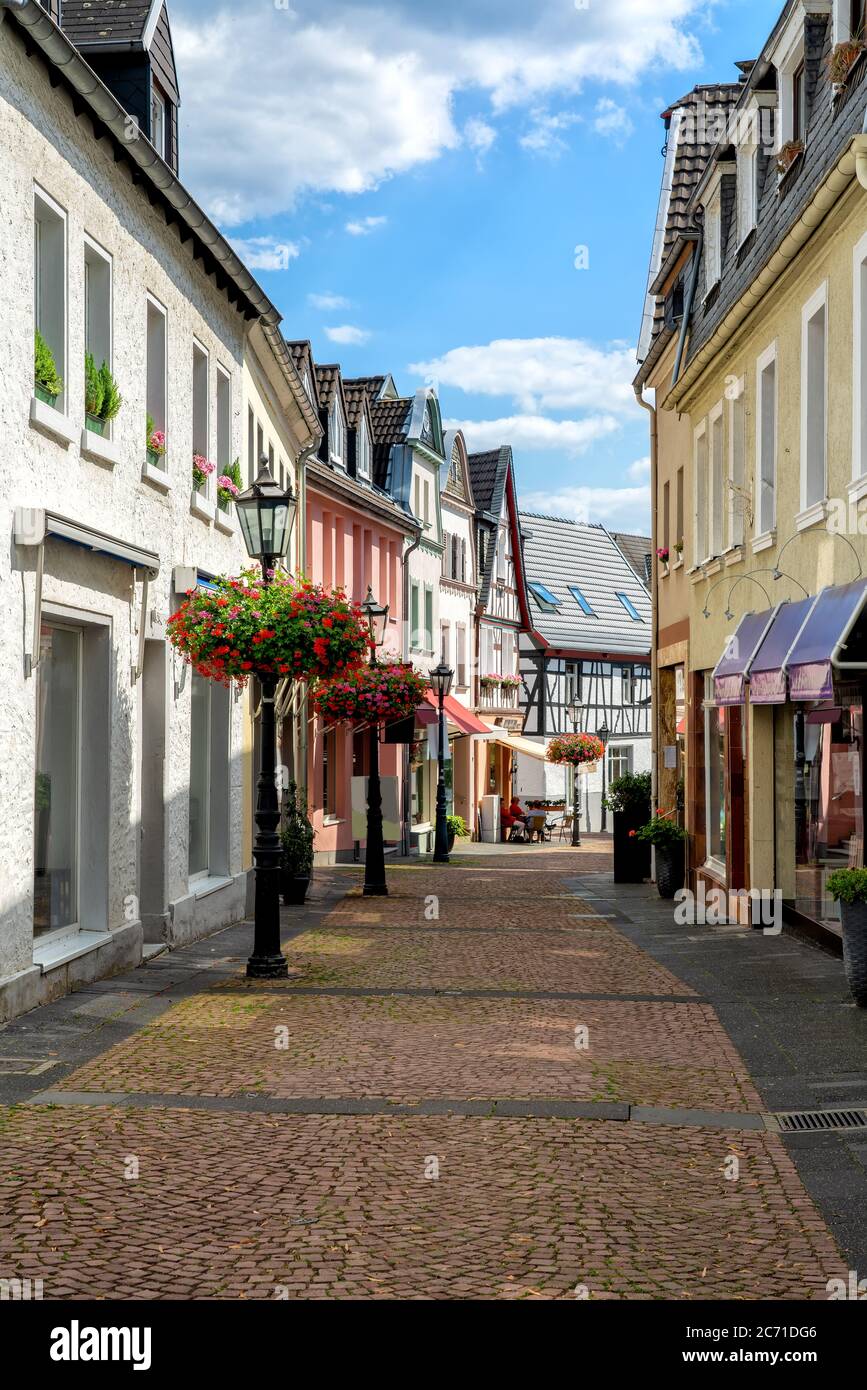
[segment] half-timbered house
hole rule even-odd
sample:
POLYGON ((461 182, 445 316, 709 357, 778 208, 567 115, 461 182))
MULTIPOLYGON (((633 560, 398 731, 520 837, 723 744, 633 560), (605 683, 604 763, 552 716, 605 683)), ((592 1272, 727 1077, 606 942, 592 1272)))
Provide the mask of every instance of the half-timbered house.
MULTIPOLYGON (((600 830, 604 789, 618 775, 650 770, 650 678, 651 604, 648 589, 604 526, 523 513, 521 523, 531 622, 521 641, 521 708, 524 718, 524 739, 545 749, 553 736, 574 730, 569 708, 576 695, 582 702, 581 729, 603 735, 607 747, 603 763, 581 778, 582 828, 600 830)), ((517 789, 521 798, 555 800, 573 795, 564 768, 518 753, 517 789)))

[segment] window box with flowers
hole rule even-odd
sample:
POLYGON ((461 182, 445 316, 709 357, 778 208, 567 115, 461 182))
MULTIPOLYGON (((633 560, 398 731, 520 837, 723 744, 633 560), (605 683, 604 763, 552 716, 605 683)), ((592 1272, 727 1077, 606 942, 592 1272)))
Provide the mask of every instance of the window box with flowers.
POLYGON ((846 89, 850 73, 855 64, 865 50, 865 43, 860 39, 851 39, 835 45, 827 60, 829 76, 835 96, 841 95, 846 89))
POLYGON ((207 522, 213 521, 215 512, 215 503, 204 491, 208 479, 216 470, 216 465, 201 454, 193 454, 192 465, 192 476, 193 486, 190 509, 192 514, 207 522))
POLYGON ((152 417, 148 414, 146 422, 146 455, 142 470, 142 480, 154 485, 164 492, 169 490, 170 482, 165 460, 167 445, 165 432, 156 428, 152 417))
POLYGON ((500 686, 504 691, 513 692, 519 689, 521 682, 520 677, 516 675, 505 675, 500 678, 500 686))
POLYGON ((776 162, 777 171, 781 179, 787 174, 804 150, 804 141, 800 139, 793 139, 783 144, 777 155, 776 162))
POLYGON ((500 686, 502 678, 496 674, 486 674, 479 677, 480 687, 484 690, 492 690, 500 686))
POLYGON ((233 682, 242 689, 250 675, 312 680, 331 680, 359 667, 367 654, 370 634, 359 605, 351 603, 339 589, 334 591, 281 573, 274 574, 269 584, 263 584, 260 570, 252 568, 234 577, 219 577, 211 590, 191 590, 166 626, 170 642, 200 675, 227 685, 233 682))
POLYGON ((656 554, 661 570, 664 574, 668 574, 670 559, 670 552, 667 546, 657 547, 656 554))
POLYGON ((242 481, 239 461, 235 459, 216 479, 217 497, 217 505, 214 519, 216 527, 227 534, 233 534, 235 529, 234 514, 234 502, 241 490, 242 481))

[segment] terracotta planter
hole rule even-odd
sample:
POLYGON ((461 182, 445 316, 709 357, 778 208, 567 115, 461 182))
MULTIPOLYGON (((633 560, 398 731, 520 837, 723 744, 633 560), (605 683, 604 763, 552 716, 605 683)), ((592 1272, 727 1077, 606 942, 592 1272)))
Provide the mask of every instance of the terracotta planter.
POLYGON ((841 915, 844 965, 847 981, 854 1001, 860 1008, 867 1008, 867 903, 860 901, 849 904, 841 902, 841 915))
POLYGON ((673 899, 678 889, 683 887, 684 877, 684 853, 683 846, 679 845, 673 849, 656 848, 656 878, 659 895, 665 899, 673 899))

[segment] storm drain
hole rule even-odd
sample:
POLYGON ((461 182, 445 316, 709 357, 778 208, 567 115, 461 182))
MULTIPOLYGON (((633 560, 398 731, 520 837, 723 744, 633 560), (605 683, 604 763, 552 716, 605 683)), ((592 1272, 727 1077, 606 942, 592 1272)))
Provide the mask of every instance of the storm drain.
POLYGON ((849 1130, 867 1127, 867 1109, 839 1109, 837 1110, 780 1112, 767 1118, 775 1122, 775 1126, 780 1132, 795 1133, 849 1130))

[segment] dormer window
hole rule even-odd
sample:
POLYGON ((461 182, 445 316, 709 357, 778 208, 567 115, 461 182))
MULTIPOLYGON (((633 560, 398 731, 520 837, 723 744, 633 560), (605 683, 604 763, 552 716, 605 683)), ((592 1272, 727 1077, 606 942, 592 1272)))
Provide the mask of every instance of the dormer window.
POLYGON ((356 474, 359 479, 370 480, 370 441, 366 421, 362 418, 357 430, 356 441, 356 474))
POLYGON ((154 85, 151 96, 151 142, 161 158, 166 159, 166 102, 156 87, 154 85))
POLYGON ((796 141, 803 141, 806 131, 806 95, 805 66, 803 58, 794 71, 791 78, 791 140, 796 141))
POLYGON ((335 398, 329 418, 329 445, 331 462, 340 467, 344 467, 345 455, 345 433, 343 416, 339 400, 335 398))
POLYGON ((721 199, 719 185, 705 206, 705 296, 709 295, 721 278, 722 248, 721 199))

